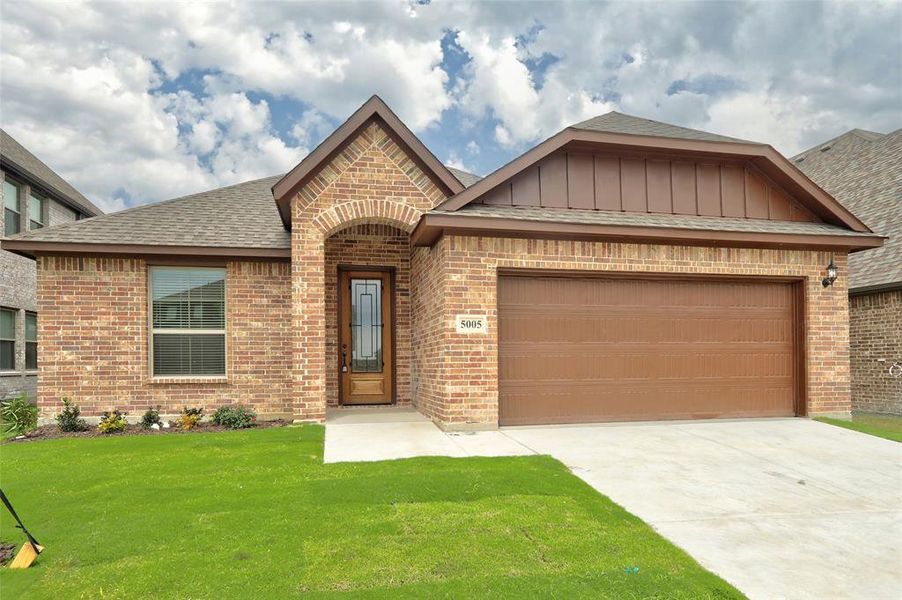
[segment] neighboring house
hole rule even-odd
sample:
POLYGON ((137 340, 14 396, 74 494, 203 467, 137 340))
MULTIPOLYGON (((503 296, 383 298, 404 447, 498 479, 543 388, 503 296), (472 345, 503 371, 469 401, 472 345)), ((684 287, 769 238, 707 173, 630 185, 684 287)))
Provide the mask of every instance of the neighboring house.
POLYGON ((186 405, 250 404, 263 416, 323 421, 328 406, 412 405, 447 429, 493 428, 502 425, 616 420, 850 414, 847 253, 880 246, 884 241, 771 147, 611 112, 567 128, 483 179, 445 168, 380 99, 374 96, 290 172, 16 237, 2 247, 37 259, 42 356, 39 404, 45 418, 58 411, 62 397, 71 397, 90 416, 115 406, 136 415, 151 405, 173 414, 186 405), (832 285, 822 285, 831 259, 840 273, 832 285))
MULTIPOLYGON (((0 130, 0 177, 4 210, 0 222, 5 237, 69 222, 103 213, 67 182, 4 131, 0 130)), ((34 261, 0 249, 0 399, 24 393, 33 398, 35 394, 38 364, 38 325, 39 315, 36 297, 36 274, 34 261)))
POLYGON ((902 129, 885 134, 855 129, 803 152, 791 160, 813 180, 832 195, 876 232, 888 237, 883 247, 852 255, 849 262, 850 326, 852 402, 852 411, 902 414, 902 129))

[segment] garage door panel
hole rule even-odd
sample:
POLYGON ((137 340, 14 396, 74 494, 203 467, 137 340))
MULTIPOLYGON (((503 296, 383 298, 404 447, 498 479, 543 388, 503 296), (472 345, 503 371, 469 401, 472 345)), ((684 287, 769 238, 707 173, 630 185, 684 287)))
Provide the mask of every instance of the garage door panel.
POLYGON ((499 283, 499 411, 501 424, 555 423, 645 419, 793 415, 794 402, 795 331, 792 289, 789 284, 545 277, 502 277, 499 283))

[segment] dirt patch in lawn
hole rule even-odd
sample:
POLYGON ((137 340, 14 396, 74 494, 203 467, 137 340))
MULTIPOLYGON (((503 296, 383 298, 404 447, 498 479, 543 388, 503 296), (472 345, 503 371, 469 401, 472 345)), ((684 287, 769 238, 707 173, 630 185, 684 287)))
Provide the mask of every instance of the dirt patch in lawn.
MULTIPOLYGON (((112 437, 132 435, 183 435, 197 433, 204 433, 230 431, 228 428, 207 422, 201 422, 191 429, 184 431, 179 429, 174 426, 157 430, 144 428, 140 425, 128 425, 124 431, 115 433, 102 433, 96 426, 89 426, 88 431, 76 432, 62 432, 56 424, 41 426, 23 435, 8 439, 4 443, 16 443, 40 440, 44 439, 71 438, 112 437)), ((259 429, 274 427, 283 427, 289 425, 289 421, 280 419, 269 421, 258 421, 254 428, 259 429)))
POLYGON ((15 553, 16 548, 16 544, 9 543, 4 541, 0 541, 0 566, 4 565, 10 561, 13 557, 15 553))

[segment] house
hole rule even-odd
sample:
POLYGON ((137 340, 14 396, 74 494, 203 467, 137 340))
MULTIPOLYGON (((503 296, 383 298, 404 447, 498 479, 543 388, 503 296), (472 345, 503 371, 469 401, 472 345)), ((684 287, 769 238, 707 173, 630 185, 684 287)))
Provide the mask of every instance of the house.
POLYGON ((902 129, 885 134, 855 129, 806 151, 791 159, 804 173, 880 234, 888 237, 883 247, 850 255, 849 264, 850 339, 852 410, 860 412, 902 414, 902 129))
POLYGON ((46 417, 58 411, 62 397, 72 398, 90 415, 116 406, 136 414, 153 405, 173 414, 186 405, 250 404, 263 416, 321 422, 328 406, 412 405, 446 429, 481 429, 506 425, 620 420, 850 414, 847 293, 849 253, 881 246, 883 240, 770 146, 613 113, 574 124, 482 179, 445 167, 378 97, 373 97, 288 173, 16 236, 1 246, 37 260, 41 344, 39 406, 46 417))
MULTIPOLYGON (((102 214, 101 210, 6 132, 0 129, 0 177, 4 209, 0 222, 4 237, 102 214)), ((30 397, 35 397, 38 364, 36 274, 34 261, 0 249, 0 399, 24 393, 30 397)))

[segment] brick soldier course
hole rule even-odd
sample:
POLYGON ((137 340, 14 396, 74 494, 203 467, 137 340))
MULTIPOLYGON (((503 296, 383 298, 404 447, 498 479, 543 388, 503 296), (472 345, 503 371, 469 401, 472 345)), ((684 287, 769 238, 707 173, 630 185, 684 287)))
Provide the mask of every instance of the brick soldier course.
MULTIPOLYGON (((89 416, 116 406, 136 415, 152 405, 172 414, 185 405, 213 408, 234 402, 252 405, 262 416, 321 422, 328 406, 341 406, 338 292, 339 267, 383 267, 393 272, 394 405, 411 405, 447 429, 484 429, 498 426, 499 394, 497 283, 500 270, 530 270, 777 278, 805 282, 802 331, 804 414, 850 414, 847 283, 847 253, 883 242, 847 211, 797 172, 769 147, 612 113, 562 132, 535 150, 549 153, 519 159, 485 179, 443 167, 378 98, 372 98, 291 173, 136 209, 54 231, 28 234, 3 242, 4 247, 37 259, 42 354, 39 405, 45 418, 58 412, 63 397, 73 398, 89 416), (220 377, 154 376, 149 356, 148 267, 155 265, 220 266, 226 270, 226 371, 220 377), (733 156, 731 165, 757 161, 751 175, 725 167, 718 194, 728 215, 740 181, 750 208, 762 192, 768 219, 717 215, 681 215, 672 210, 578 209, 568 205, 604 191, 608 154, 629 143, 632 154, 693 152, 692 158, 733 156), (485 315, 485 333, 458 332, 457 315, 485 315), (578 181, 591 181, 592 160, 568 155, 578 142, 580 151, 598 153, 590 193, 578 181), (821 283, 831 259, 841 275, 830 287, 821 283)), ((660 207, 686 191, 674 166, 672 183, 660 188, 660 165, 650 160, 641 198, 660 207)), ((616 161, 624 190, 635 189, 636 164, 616 161)), ((706 193, 710 169, 698 177, 698 194, 706 193)), ((622 202, 638 200, 625 190, 622 202)))

